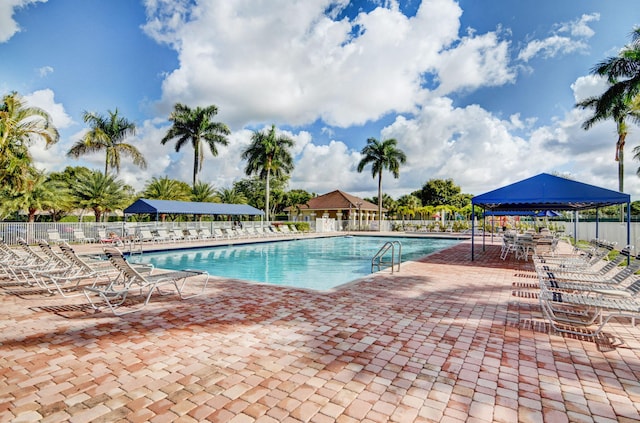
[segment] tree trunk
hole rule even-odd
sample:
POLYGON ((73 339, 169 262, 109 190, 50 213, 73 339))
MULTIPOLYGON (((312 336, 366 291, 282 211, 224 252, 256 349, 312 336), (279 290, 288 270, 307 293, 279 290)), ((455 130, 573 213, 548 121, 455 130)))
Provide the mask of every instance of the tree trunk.
MULTIPOLYGON (((625 135, 621 134, 619 143, 618 152, 618 167, 619 189, 620 192, 624 192, 624 153, 625 135)), ((625 206, 624 204, 620 204, 620 222, 624 222, 625 220, 624 212, 625 206)))
POLYGON ((196 187, 195 186, 197 181, 198 166, 199 156, 199 142, 195 142, 194 145, 194 159, 193 178, 193 182, 192 186, 196 187))
POLYGON ((378 231, 381 232, 382 230, 382 170, 378 175, 378 218, 379 222, 378 227, 378 231))
POLYGON ((270 167, 267 168, 266 184, 265 189, 266 193, 265 204, 265 211, 266 215, 265 219, 267 223, 269 222, 270 212, 270 167))

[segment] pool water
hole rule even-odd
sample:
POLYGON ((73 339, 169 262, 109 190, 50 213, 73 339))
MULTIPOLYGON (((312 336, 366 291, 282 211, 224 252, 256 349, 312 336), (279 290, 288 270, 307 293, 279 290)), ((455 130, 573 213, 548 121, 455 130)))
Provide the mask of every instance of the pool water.
POLYGON ((300 287, 318 290, 327 290, 362 277, 371 274, 371 259, 387 241, 400 241, 402 248, 402 261, 413 260, 431 253, 457 244, 459 240, 423 238, 380 237, 341 237, 319 238, 228 246, 148 253, 141 256, 132 256, 129 260, 136 263, 150 263, 159 268, 175 270, 188 269, 206 270, 211 275, 286 286, 300 287))

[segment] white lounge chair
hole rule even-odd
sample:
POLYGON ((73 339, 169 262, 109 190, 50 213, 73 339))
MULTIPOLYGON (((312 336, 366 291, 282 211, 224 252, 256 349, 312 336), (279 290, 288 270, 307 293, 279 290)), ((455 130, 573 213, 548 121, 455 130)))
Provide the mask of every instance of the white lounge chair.
POLYGON ((77 229, 73 231, 74 242, 75 241, 81 243, 91 243, 95 242, 95 239, 90 237, 86 237, 83 231, 81 230, 77 229))
POLYGON ((178 242, 185 240, 185 236, 183 231, 184 230, 175 228, 169 233, 171 240, 178 242))
POLYGON ((213 237, 209 229, 205 228, 199 230, 199 238, 205 240, 212 239, 213 237))
POLYGON ((122 315, 137 311, 145 307, 150 301, 153 292, 164 294, 159 288, 168 284, 173 286, 181 299, 187 299, 203 294, 209 279, 208 272, 194 270, 176 271, 151 275, 143 275, 130 265, 126 260, 122 252, 114 248, 106 248, 105 253, 111 262, 120 272, 120 276, 116 282, 112 282, 105 286, 99 286, 85 287, 83 292, 94 310, 99 311, 105 305, 116 315, 122 315), (188 278, 203 275, 207 276, 199 292, 185 296, 184 289, 188 278), (123 311, 121 308, 129 298, 137 292, 142 296, 143 301, 141 306, 129 308, 123 311), (94 300, 96 295, 103 304, 94 300))
POLYGON ((138 241, 143 242, 158 242, 158 238, 157 237, 153 235, 151 231, 146 229, 140 229, 139 232, 138 237, 138 241))
POLYGON ((193 229, 188 229, 187 232, 187 238, 188 240, 192 240, 194 241, 199 239, 199 235, 197 230, 193 229))
POLYGON ((47 233, 48 242, 51 243, 56 244, 61 243, 65 241, 57 230, 48 230, 47 233))
POLYGON ((640 291, 640 280, 637 280, 630 285, 623 289, 596 290, 591 292, 573 293, 552 291, 542 286, 539 298, 542 311, 554 330, 558 332, 571 334, 583 337, 597 337, 612 317, 630 317, 634 326, 635 319, 640 316, 640 302, 637 297, 640 291))

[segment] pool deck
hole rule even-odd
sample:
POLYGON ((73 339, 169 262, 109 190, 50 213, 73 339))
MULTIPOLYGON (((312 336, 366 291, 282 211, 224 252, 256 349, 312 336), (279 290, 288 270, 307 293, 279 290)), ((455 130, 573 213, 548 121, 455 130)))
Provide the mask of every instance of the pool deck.
POLYGON ((144 310, 121 317, 89 311, 82 297, 67 299, 27 293, 5 280, 0 282, 0 421, 27 422, 196 421, 241 422, 609 422, 640 421, 640 329, 625 319, 610 321, 603 336, 595 340, 550 333, 536 300, 536 279, 529 262, 499 259, 500 247, 497 241, 484 250, 476 244, 476 260, 471 262, 469 240, 417 261, 403 264, 399 273, 380 272, 328 293, 222 279, 212 279, 206 295, 182 301, 171 295, 153 299, 144 310))

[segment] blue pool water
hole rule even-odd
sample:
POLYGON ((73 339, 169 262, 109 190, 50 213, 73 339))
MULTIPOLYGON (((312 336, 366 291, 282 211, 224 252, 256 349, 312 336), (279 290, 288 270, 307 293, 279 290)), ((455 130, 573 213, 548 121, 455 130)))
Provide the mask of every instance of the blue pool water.
POLYGON ((367 275, 371 274, 371 259, 386 241, 400 241, 402 246, 402 261, 412 260, 451 246, 460 241, 447 239, 386 237, 364 237, 356 236, 307 239, 262 243, 149 253, 129 258, 134 263, 151 263, 156 267, 175 270, 186 269, 206 270, 210 275, 281 285, 323 290, 327 290, 367 275))

